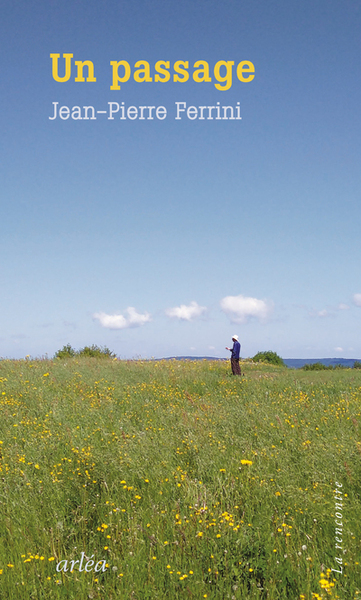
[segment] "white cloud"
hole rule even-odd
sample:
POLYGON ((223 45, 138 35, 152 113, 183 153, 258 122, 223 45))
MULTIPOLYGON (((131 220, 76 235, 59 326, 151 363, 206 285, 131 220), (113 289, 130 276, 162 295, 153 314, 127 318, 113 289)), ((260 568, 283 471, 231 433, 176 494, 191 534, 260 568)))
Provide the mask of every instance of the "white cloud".
POLYGON ((337 347, 333 349, 337 352, 342 352, 344 351, 342 347, 337 347))
POLYGON ((261 321, 265 321, 270 315, 273 309, 273 304, 267 301, 251 297, 246 297, 242 295, 236 296, 228 296, 223 298, 220 302, 221 310, 227 314, 232 322, 237 323, 245 323, 250 318, 255 318, 261 321))
POLYGON ((126 310, 127 316, 120 314, 116 314, 110 315, 103 312, 93 314, 93 318, 99 320, 102 327, 109 329, 123 329, 128 328, 139 327, 150 321, 151 321, 151 315, 148 313, 141 314, 136 311, 134 307, 128 307, 126 310))
POLYGON ((197 302, 193 301, 188 305, 181 305, 178 307, 169 308, 165 311, 167 316, 171 318, 175 318, 181 320, 190 321, 199 317, 206 312, 207 308, 200 306, 197 302))
POLYGON ((361 307, 361 293, 357 293, 353 295, 353 301, 356 306, 361 307))
POLYGON ((335 317, 335 311, 326 309, 316 310, 313 309, 308 311, 309 316, 313 318, 320 318, 322 319, 331 317, 335 317))
POLYGON ((341 303, 338 305, 338 309, 341 310, 348 310, 350 308, 347 304, 343 303, 341 303))

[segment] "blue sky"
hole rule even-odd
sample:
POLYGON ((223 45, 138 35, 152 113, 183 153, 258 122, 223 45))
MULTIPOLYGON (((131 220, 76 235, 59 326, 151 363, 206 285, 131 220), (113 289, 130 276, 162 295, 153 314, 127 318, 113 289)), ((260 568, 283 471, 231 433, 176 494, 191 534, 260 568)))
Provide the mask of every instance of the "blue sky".
POLYGON ((349 1, 227 1, 80 1, 15 2, 1 8, 1 204, 1 270, 0 355, 5 357, 50 356, 67 342, 76 348, 91 344, 106 345, 123 358, 181 355, 229 356, 225 348, 234 332, 239 334, 243 356, 252 356, 259 350, 274 350, 285 358, 361 357, 360 198, 360 55, 360 4, 349 1), (190 77, 186 83, 135 82, 132 77, 117 90, 111 90, 111 61, 127 61, 133 70, 137 60, 149 61, 152 76, 157 60, 171 61, 188 61, 190 77), (100 114, 96 120, 52 119, 54 102, 60 106, 94 106, 96 110, 107 110, 109 101, 127 106, 165 106, 166 119, 122 120, 100 114), (64 68, 63 53, 73 53, 73 61, 92 60, 97 82, 74 82, 74 64, 70 81, 60 83, 52 79, 51 53, 60 53, 59 69, 64 68), (174 119, 176 102, 186 102, 187 106, 239 105, 242 120, 174 119), (225 91, 216 90, 213 67, 220 60, 235 62, 231 87, 225 91), (246 84, 236 79, 235 68, 244 59, 255 65, 255 78, 246 84), (208 61, 213 81, 197 83, 192 79, 194 62, 208 61))

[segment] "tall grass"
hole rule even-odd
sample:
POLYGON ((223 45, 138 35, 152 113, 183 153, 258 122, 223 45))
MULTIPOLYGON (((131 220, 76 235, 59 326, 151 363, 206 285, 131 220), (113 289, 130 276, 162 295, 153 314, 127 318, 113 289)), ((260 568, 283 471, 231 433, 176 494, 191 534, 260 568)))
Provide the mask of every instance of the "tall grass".
POLYGON ((120 361, 72 358, 67 361, 1 361, 0 366, 0 511, 0 598, 13 599, 176 599, 181 598, 290 600, 320 598, 354 599, 361 595, 360 558, 360 525, 361 453, 360 430, 361 372, 350 370, 311 372, 293 371, 268 365, 243 364, 244 378, 231 377, 228 363, 203 361, 187 362, 120 361), (335 488, 342 492, 342 550, 335 548, 335 488), (89 568, 80 572, 77 561, 82 555, 89 568), (342 574, 339 564, 334 557, 342 558, 342 574))

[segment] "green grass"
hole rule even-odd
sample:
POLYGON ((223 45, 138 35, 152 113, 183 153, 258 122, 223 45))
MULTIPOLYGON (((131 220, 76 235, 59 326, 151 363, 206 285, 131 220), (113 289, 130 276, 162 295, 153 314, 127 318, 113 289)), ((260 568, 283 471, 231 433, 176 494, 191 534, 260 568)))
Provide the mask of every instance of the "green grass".
POLYGON ((295 371, 264 364, 242 363, 245 378, 231 377, 229 362, 123 361, 72 358, 66 361, 0 361, 0 599, 145 599, 258 599, 267 600, 327 598, 346 600, 361 597, 360 553, 361 481, 361 449, 360 432, 361 370, 344 370, 312 372, 295 371), (56 570, 59 561, 79 560, 82 552, 93 560, 107 569, 96 573, 89 562, 87 572, 56 570), (342 484, 342 551, 335 548, 335 482, 342 484), (343 558, 343 574, 328 571, 340 568, 334 557, 343 558))

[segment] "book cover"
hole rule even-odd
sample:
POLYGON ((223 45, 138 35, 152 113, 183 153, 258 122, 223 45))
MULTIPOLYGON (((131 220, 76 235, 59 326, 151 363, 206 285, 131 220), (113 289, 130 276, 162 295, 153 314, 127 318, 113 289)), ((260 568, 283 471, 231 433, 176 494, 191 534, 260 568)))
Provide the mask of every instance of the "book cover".
MULTIPOLYGON (((201 387, 203 363, 178 388, 176 366, 160 364, 167 382, 151 390, 153 378, 144 359, 183 356, 229 358, 232 336, 239 338, 243 358, 268 350, 291 359, 328 357, 355 358, 361 356, 358 328, 361 306, 360 263, 360 6, 355 2, 236 1, 94 0, 34 2, 16 1, 1 6, 1 302, 2 468, 3 545, 0 569, 8 598, 307 598, 334 597, 334 585, 344 586, 346 546, 342 541, 342 511, 358 476, 352 453, 361 451, 356 441, 343 458, 336 452, 326 478, 305 471, 299 480, 302 499, 322 485, 329 515, 324 543, 315 543, 321 532, 297 525, 299 539, 288 562, 287 543, 293 533, 286 502, 273 513, 274 535, 283 532, 284 552, 271 538, 265 554, 242 505, 246 497, 264 498, 262 486, 254 493, 252 477, 262 482, 261 470, 253 472, 264 451, 274 458, 265 478, 269 490, 280 466, 267 442, 241 444, 242 433, 212 431, 215 405, 228 423, 239 414, 212 402, 201 387), (163 397, 166 407, 185 401, 171 454, 163 460, 156 447, 134 467, 134 439, 148 438, 152 416, 163 397), (108 355, 107 370, 87 372, 70 360, 82 351, 108 355), (229 458, 202 470, 198 457, 204 436, 229 458), (156 493, 169 494, 168 505, 154 500, 141 512, 152 462, 156 493), (234 539, 222 545, 216 566, 211 565, 224 522, 233 526, 234 539), (115 374, 117 356, 126 365, 144 365, 135 376, 115 374), (172 544, 183 549, 186 564, 158 549, 172 544), (105 464, 111 469, 113 447, 118 460, 119 480, 107 478, 105 464), (220 495, 199 489, 209 473, 209 481, 220 480, 220 495), (305 588, 294 580, 298 567, 311 578, 305 588), (238 488, 227 505, 227 493, 234 485, 247 486, 244 498, 238 488), (188 491, 166 491, 169 477, 188 491), (227 477, 234 442, 237 470, 227 477), (199 519, 188 545, 188 521, 199 519), (177 528, 169 534, 161 511, 177 528), (128 501, 119 502, 118 489, 127 489, 128 501), (272 552, 276 577, 268 575, 272 552), (208 538, 208 550, 202 555, 201 538, 208 538), (319 555, 322 544, 328 547, 325 560, 319 555), (63 361, 47 361, 63 351, 63 361), (197 418, 210 430, 197 430, 197 418), (128 394, 136 403, 126 408, 128 394), (34 502, 39 498, 39 521, 34 502), (212 523, 217 531, 210 542, 212 523)), ((262 419, 284 435, 285 422, 305 428, 297 443, 304 453, 314 442, 301 409, 311 401, 311 387, 304 393, 295 385, 294 410, 260 416, 243 386, 242 407, 260 427, 262 419)), ((344 381, 327 396, 329 404, 354 403, 345 417, 359 423, 357 384, 344 381)), ((260 368, 258 395, 284 399, 288 392, 272 389, 273 374, 260 368)), ((229 401, 238 394, 228 363, 219 366, 229 401)), ((322 408, 312 419, 313 435, 319 436, 322 408)), ((347 529, 349 551, 358 565, 352 549, 355 525, 347 529)), ((163 447, 162 419, 157 421, 158 450, 163 447)), ((274 487, 272 498, 287 497, 287 490, 274 487)), ((346 596, 359 591, 356 574, 346 596)), ((291 492, 292 511, 302 511, 291 492)))

